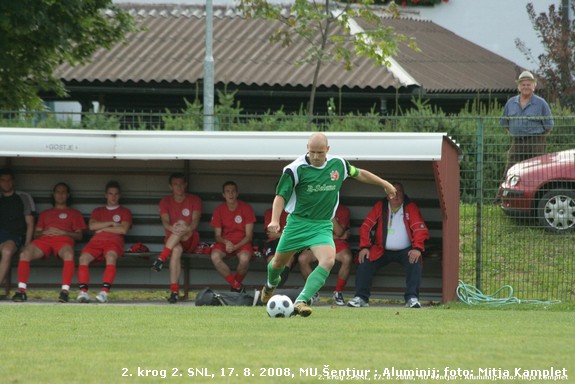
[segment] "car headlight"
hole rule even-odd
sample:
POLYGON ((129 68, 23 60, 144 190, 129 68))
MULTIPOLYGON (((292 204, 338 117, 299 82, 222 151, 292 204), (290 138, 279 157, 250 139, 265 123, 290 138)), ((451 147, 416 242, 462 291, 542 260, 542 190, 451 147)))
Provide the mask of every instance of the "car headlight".
POLYGON ((516 175, 512 175, 508 180, 508 183, 510 187, 513 187, 519 183, 520 179, 520 177, 516 175))

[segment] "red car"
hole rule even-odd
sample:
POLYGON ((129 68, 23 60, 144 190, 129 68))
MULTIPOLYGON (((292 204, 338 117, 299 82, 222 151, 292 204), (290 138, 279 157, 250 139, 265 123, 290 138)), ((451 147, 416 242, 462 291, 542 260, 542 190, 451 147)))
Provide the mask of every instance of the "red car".
POLYGON ((572 149, 536 157, 517 163, 508 170, 505 181, 501 185, 498 193, 502 208, 505 213, 512 216, 536 218, 540 226, 555 232, 563 232, 575 229, 575 149, 572 149))

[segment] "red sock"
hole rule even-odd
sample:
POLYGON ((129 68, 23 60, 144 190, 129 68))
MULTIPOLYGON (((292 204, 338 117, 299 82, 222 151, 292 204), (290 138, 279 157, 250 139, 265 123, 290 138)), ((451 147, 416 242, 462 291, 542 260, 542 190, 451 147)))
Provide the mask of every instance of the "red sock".
POLYGON ((225 279, 232 288, 237 289, 241 289, 242 285, 236 279, 234 275, 230 273, 225 279))
POLYGON ((115 280, 116 274, 117 269, 115 264, 107 264, 104 271, 103 278, 103 282, 105 286, 103 290, 107 292, 105 289, 108 289, 109 292, 109 286, 111 286, 115 280))
POLYGON ((29 278, 30 272, 30 261, 19 261, 17 273, 18 281, 18 290, 21 292, 26 292, 27 283, 29 278))
POLYGON ((62 281, 62 285, 66 286, 70 286, 71 285, 74 274, 75 267, 74 260, 66 260, 63 262, 62 281))
POLYGON ((84 265, 80 264, 78 268, 78 282, 80 285, 80 289, 85 292, 87 291, 87 287, 89 284, 90 276, 89 269, 88 265, 84 265))
POLYGON ((238 273, 235 274, 235 279, 238 283, 242 283, 245 278, 245 275, 242 275, 238 273))
POLYGON ((159 260, 160 259, 164 262, 170 257, 172 250, 166 247, 164 247, 159 256, 159 260))
POLYGON ((335 291, 340 292, 344 290, 345 286, 347 281, 342 279, 337 278, 336 286, 335 291))
POLYGON ((179 292, 179 284, 177 283, 171 283, 170 286, 170 290, 171 292, 175 292, 175 293, 179 292))
POLYGON ((30 272, 30 262, 28 261, 19 261, 18 266, 17 277, 18 275, 18 282, 21 283, 27 284, 29 278, 30 272))

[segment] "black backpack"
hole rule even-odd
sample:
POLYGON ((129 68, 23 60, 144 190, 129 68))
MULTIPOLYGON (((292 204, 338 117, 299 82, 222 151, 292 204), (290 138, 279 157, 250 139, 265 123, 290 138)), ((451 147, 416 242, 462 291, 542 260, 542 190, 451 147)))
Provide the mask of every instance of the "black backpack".
MULTIPOLYGON (((260 291, 256 289, 252 295, 246 292, 221 292, 215 291, 208 287, 206 287, 197 294, 195 301, 195 306, 262 306, 263 304, 260 299, 260 291)), ((275 294, 280 294, 288 296, 294 302, 302 289, 276 289, 275 294)))

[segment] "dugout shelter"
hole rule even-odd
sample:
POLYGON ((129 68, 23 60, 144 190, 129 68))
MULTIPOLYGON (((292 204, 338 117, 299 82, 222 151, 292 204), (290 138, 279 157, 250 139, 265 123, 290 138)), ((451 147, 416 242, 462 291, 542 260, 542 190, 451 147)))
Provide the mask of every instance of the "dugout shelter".
MULTIPOLYGON (((263 214, 271 206, 275 185, 284 166, 305 152, 310 132, 261 132, 109 131, 23 128, 0 128, 0 167, 11 167, 15 173, 17 189, 30 193, 36 202, 38 212, 50 206, 51 189, 56 182, 65 181, 72 189, 72 206, 80 210, 87 220, 93 208, 105 204, 103 187, 111 179, 119 181, 122 187, 122 204, 131 209, 134 215, 134 225, 126 237, 126 248, 137 242, 143 242, 155 253, 161 249, 163 233, 158 211, 159 199, 169 194, 168 177, 172 172, 184 172, 189 178, 189 190, 203 198, 203 212, 199 230, 202 241, 210 242, 214 234, 209 222, 213 209, 222 202, 221 188, 224 181, 233 180, 239 185, 240 199, 253 205, 257 217, 254 246, 264 241, 263 214)), ((331 154, 337 155, 390 181, 401 181, 411 199, 417 202, 430 229, 430 238, 424 258, 421 300, 449 302, 456 300, 459 266, 459 163, 461 152, 455 142, 443 133, 385 133, 327 132, 331 154)), ((357 247, 359 226, 374 203, 384 197, 380 188, 350 180, 342 188, 340 202, 350 207, 352 220, 351 248, 357 247)), ((115 288, 166 288, 168 279, 167 273, 152 273, 148 261, 140 263, 127 257, 119 260, 115 288)), ((226 288, 225 283, 207 260, 199 258, 187 264, 182 278, 189 289, 200 289, 204 287, 226 288)), ((398 298, 403 296, 404 276, 399 265, 381 269, 374 280, 373 297, 398 298)), ((29 287, 58 287, 60 278, 60 263, 41 260, 32 263, 29 287)), ((265 279, 265 262, 255 260, 244 282, 247 287, 260 287, 265 279)), ((329 295, 335 288, 337 265, 322 291, 329 295)), ((91 285, 100 284, 103 266, 91 268, 91 285)), ((302 286, 303 282, 297 268, 290 276, 288 287, 302 286)), ((345 291, 346 299, 353 295, 355 275, 351 274, 345 291)), ((15 287, 17 258, 13 261, 8 290, 15 287)), ((83 242, 91 235, 86 233, 83 242)))

